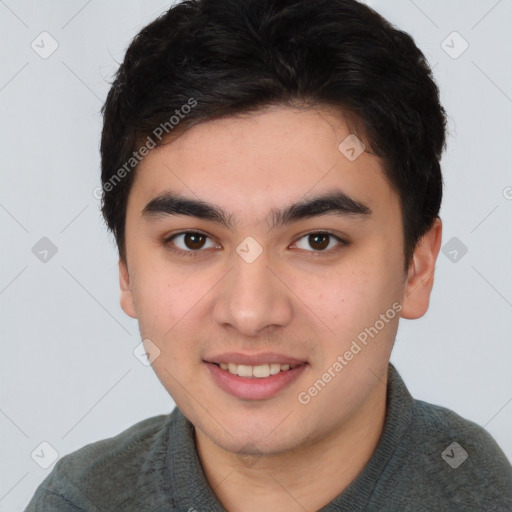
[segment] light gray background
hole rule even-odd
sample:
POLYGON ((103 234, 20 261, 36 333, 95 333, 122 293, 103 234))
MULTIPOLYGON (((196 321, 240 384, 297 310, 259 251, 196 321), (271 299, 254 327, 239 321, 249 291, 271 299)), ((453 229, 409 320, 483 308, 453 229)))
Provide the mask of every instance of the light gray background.
MULTIPOLYGON (((171 411, 174 404, 149 367, 143 366, 132 352, 140 341, 136 321, 125 316, 119 306, 116 248, 103 226, 93 189, 99 185, 100 110, 113 75, 132 36, 170 5, 165 1, 78 0, 68 1, 0 0, 0 56, 1 162, 0 217, 2 240, 0 273, 1 349, 0 458, 2 465, 0 484, 0 511, 22 511, 36 488, 54 466, 43 470, 30 455, 45 440, 62 456, 90 442, 115 435, 141 419, 171 411), (46 236, 58 247, 58 253, 43 264, 32 252, 33 245, 46 236), (40 32, 47 31, 58 43, 58 49, 45 60, 30 47, 33 40, 42 47, 40 32)), ((392 359, 415 397, 446 406, 487 428, 512 460, 512 268, 512 152, 512 71, 510 63, 512 0, 394 0, 374 0, 367 2, 396 25, 412 34, 432 65, 442 92, 442 100, 450 116, 448 147, 443 162, 445 184, 443 245, 456 236, 469 250, 454 262, 442 253, 439 257, 430 311, 422 320, 402 321, 392 359), (456 59, 465 42, 451 32, 457 31, 470 47, 456 59)), ((51 48, 48 38, 43 48, 51 48)))

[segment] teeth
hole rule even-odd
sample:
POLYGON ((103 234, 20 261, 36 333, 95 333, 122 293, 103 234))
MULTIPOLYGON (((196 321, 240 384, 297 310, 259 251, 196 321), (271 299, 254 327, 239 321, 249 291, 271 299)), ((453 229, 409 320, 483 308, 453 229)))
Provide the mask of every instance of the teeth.
POLYGON ((270 374, 270 369, 268 364, 264 364, 262 365, 254 366, 252 369, 252 375, 255 377, 260 378, 264 378, 269 376, 270 374))
POLYGON ((253 367, 246 365, 238 365, 237 370, 237 374, 242 377, 251 377, 253 372, 252 373, 253 367))
POLYGON ((281 365, 277 363, 273 363, 271 364, 270 365, 270 374, 273 375, 274 375, 280 372, 281 370, 281 365))
POLYGON ((255 366, 230 363, 219 363, 220 368, 228 371, 232 374, 244 377, 265 378, 278 373, 282 371, 286 371, 293 368, 298 365, 293 365, 285 364, 281 365, 277 363, 265 364, 255 366))

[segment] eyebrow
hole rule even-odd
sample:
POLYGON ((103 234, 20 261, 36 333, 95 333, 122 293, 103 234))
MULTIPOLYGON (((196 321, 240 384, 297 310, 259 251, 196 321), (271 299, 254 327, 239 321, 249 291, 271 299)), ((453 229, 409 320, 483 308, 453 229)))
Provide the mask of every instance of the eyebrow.
MULTIPOLYGON (((330 214, 346 217, 351 216, 365 218, 373 213, 368 205, 352 198, 342 191, 335 190, 306 200, 302 200, 287 206, 271 210, 267 217, 271 229, 304 219, 330 214)), ((182 215, 194 217, 218 223, 231 230, 234 225, 234 216, 219 206, 200 200, 188 198, 172 192, 165 192, 148 202, 142 211, 142 217, 149 219, 165 217, 169 215, 182 215)))

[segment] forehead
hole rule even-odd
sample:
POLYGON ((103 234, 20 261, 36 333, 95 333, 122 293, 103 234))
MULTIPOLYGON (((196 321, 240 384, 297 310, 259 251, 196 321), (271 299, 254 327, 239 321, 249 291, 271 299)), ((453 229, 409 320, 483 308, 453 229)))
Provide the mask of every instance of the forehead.
POLYGON ((284 107, 270 107, 253 114, 213 120, 197 124, 170 142, 151 151, 138 166, 129 201, 137 203, 139 211, 152 199, 169 190, 220 205, 234 214, 247 215, 254 219, 265 219, 270 209, 336 189, 341 190, 351 197, 369 205, 372 211, 396 206, 398 198, 385 179, 381 159, 364 151, 359 155, 358 140, 364 141, 364 135, 351 133, 351 124, 340 112, 330 108, 312 109, 299 109, 284 107))

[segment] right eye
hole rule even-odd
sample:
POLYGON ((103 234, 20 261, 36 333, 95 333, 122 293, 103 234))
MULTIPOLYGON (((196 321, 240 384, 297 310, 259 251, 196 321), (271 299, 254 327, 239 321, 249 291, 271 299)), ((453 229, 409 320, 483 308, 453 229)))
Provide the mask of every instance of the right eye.
POLYGON ((218 247, 212 240, 210 246, 207 245, 207 240, 211 240, 209 236, 203 233, 196 231, 185 231, 183 232, 177 233, 166 238, 165 243, 169 248, 171 250, 177 253, 189 256, 194 256, 194 253, 201 252, 201 249, 218 247), (172 247, 173 245, 178 248, 172 247))

